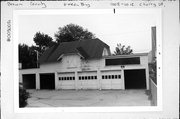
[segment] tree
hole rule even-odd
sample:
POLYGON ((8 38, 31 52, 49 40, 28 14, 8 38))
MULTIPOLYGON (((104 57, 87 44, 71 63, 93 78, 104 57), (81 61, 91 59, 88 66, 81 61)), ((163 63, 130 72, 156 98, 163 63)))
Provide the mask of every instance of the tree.
POLYGON ((36 45, 37 46, 32 46, 33 49, 36 50, 41 54, 48 48, 55 44, 55 43, 51 37, 46 34, 38 32, 37 32, 34 37, 33 39, 36 45))
POLYGON ((19 44, 19 62, 22 63, 22 69, 31 68, 37 68, 38 63, 37 62, 39 56, 48 48, 55 44, 56 44, 51 37, 46 34, 38 32, 34 35, 34 38, 33 39, 36 45, 35 46, 33 45, 29 47, 28 45, 24 44, 19 44))
POLYGON ((32 48, 25 44, 19 44, 18 48, 19 46, 19 63, 22 63, 22 69, 31 68, 36 68, 37 66, 37 55, 35 51, 33 50, 32 49, 32 48))
POLYGON ((73 23, 69 24, 63 27, 59 27, 58 30, 60 30, 56 33, 55 34, 56 41, 59 43, 64 42, 68 42, 82 40, 90 39, 94 39, 96 38, 94 34, 90 32, 86 29, 85 29, 82 27, 78 25, 72 24, 73 23))
POLYGON ((117 44, 117 47, 115 48, 114 55, 126 55, 134 53, 133 52, 133 51, 130 46, 126 47, 124 46, 126 45, 121 45, 121 43, 117 44))
POLYGON ((19 107, 22 108, 20 107, 24 107, 28 104, 27 100, 30 96, 30 93, 25 90, 27 89, 24 88, 22 83, 19 83, 19 107))

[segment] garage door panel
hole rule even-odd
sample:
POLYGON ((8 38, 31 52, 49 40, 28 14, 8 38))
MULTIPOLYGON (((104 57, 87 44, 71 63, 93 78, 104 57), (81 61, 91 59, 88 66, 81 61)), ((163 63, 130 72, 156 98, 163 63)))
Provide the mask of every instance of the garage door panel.
POLYGON ((121 79, 117 80, 112 79, 111 83, 112 81, 112 84, 121 84, 122 82, 122 80, 121 79))
POLYGON ((111 85, 111 81, 103 81, 102 80, 101 85, 111 85))
POLYGON ((78 82, 79 85, 78 85, 80 89, 97 89, 98 87, 97 76, 97 72, 95 71, 90 71, 88 72, 78 72, 78 80, 79 84, 78 82))
POLYGON ((123 88, 119 85, 112 85, 111 89, 121 89, 123 88))
POLYGON ((102 74, 101 87, 103 89, 121 89, 122 87, 122 82, 121 75, 122 71, 121 70, 117 70, 113 71, 114 70, 110 70, 108 71, 102 71, 101 76, 102 74))
POLYGON ((75 89, 75 86, 71 85, 65 85, 61 86, 61 89, 75 89))
POLYGON ((102 85, 101 88, 104 89, 111 89, 111 85, 102 85))
POLYGON ((92 89, 96 88, 97 89, 98 88, 96 83, 96 85, 89 84, 91 85, 82 85, 80 86, 82 90, 83 89, 92 89))
POLYGON ((58 80, 59 78, 58 85, 59 83, 58 88, 59 89, 75 89, 75 73, 73 72, 59 72, 58 75, 58 80))
POLYGON ((80 88, 85 89, 97 89, 98 88, 97 85, 84 85, 80 88))
POLYGON ((75 81, 62 81, 61 84, 64 85, 74 85, 75 83, 75 81))
POLYGON ((81 81, 81 84, 89 85, 93 85, 97 84, 97 81, 81 81))

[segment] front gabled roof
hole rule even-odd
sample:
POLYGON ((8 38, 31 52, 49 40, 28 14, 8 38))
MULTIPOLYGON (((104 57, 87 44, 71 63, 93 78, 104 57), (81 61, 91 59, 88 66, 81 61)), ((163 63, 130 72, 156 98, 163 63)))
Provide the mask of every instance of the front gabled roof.
POLYGON ((70 54, 80 54, 83 58, 88 59, 95 59, 100 58, 102 57, 103 49, 106 48, 109 50, 109 46, 100 40, 98 39, 93 39, 91 40, 84 40, 68 42, 64 42, 57 45, 55 45, 45 51, 42 55, 39 60, 39 63, 56 62, 61 55, 70 54))

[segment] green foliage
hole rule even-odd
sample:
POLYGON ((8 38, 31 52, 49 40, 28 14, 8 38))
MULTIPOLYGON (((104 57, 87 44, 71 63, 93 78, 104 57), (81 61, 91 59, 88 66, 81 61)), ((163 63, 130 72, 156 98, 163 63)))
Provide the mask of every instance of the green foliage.
POLYGON ((33 68, 37 68, 37 60, 40 55, 48 48, 55 44, 55 43, 51 37, 46 34, 38 32, 37 32, 34 37, 34 41, 36 45, 34 46, 29 46, 25 44, 19 44, 19 62, 22 63, 22 69, 33 68))
POLYGON ((157 84, 157 68, 156 64, 157 66, 156 61, 155 59, 152 63, 149 63, 149 74, 151 79, 152 79, 155 84, 157 84))
POLYGON ((30 47, 28 45, 24 44, 19 44, 18 48, 19 46, 19 62, 22 63, 22 69, 31 68, 36 68, 37 64, 37 57, 36 59, 37 55, 36 52, 30 47))
POLYGON ((48 48, 53 45, 55 44, 55 43, 51 37, 46 34, 38 32, 37 32, 34 37, 33 39, 36 45, 37 46, 33 46, 33 48, 39 52, 41 54, 48 48))
POLYGON ((20 84, 19 87, 19 107, 25 107, 27 104, 27 100, 30 96, 28 92, 23 88, 22 84, 20 84))
POLYGON ((75 41, 79 40, 94 39, 95 39, 95 35, 82 27, 74 24, 69 24, 63 27, 59 27, 59 31, 55 34, 56 40, 57 41, 53 41, 53 39, 49 36, 46 34, 39 32, 38 32, 35 34, 33 39, 35 43, 36 44, 29 47, 29 46, 25 44, 19 44, 19 62, 22 63, 22 69, 31 68, 37 68, 37 59, 42 55, 45 50, 58 43, 65 42, 75 41))
POLYGON ((126 45, 121 45, 121 43, 117 44, 117 47, 115 48, 114 55, 126 55, 134 53, 133 52, 133 51, 130 46, 126 47, 124 46, 126 45))
POLYGON ((78 25, 73 24, 69 24, 63 27, 59 27, 59 31, 56 33, 55 34, 56 41, 59 43, 64 42, 68 42, 82 40, 90 39, 94 39, 96 38, 94 34, 90 32, 86 29, 85 29, 82 27, 78 25))

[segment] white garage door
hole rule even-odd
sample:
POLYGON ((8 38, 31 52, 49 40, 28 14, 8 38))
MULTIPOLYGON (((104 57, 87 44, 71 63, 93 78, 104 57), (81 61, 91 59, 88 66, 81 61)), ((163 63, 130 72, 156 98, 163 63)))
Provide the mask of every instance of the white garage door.
POLYGON ((102 71, 101 74, 102 75, 101 86, 102 89, 122 89, 122 84, 123 86, 122 81, 122 79, 121 70, 117 70, 113 71, 112 70, 110 71, 102 71))
POLYGON ((59 80, 58 85, 58 89, 75 89, 75 73, 73 72, 69 72, 67 73, 58 73, 58 78, 59 80))
POLYGON ((96 71, 92 71, 90 72, 78 72, 78 89, 98 89, 98 86, 97 73, 96 71))

